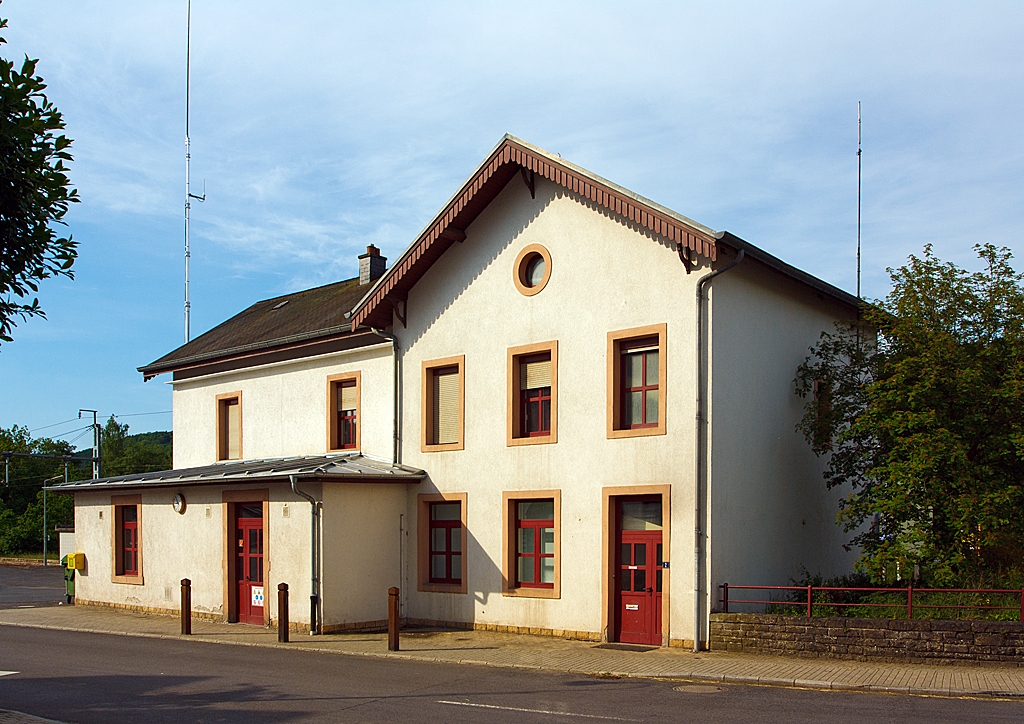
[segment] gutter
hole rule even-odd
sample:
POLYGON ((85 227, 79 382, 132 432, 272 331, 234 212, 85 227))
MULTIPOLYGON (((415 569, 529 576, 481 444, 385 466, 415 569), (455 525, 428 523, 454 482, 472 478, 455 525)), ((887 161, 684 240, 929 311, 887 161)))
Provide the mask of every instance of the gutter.
POLYGON ((160 374, 214 360, 226 361, 249 352, 261 351, 277 347, 281 347, 311 340, 325 341, 329 338, 352 335, 351 324, 346 324, 327 328, 248 344, 235 347, 194 354, 178 359, 163 362, 157 361, 136 369, 148 380, 160 374))
POLYGON ((371 333, 391 341, 393 350, 394 370, 394 386, 393 395, 394 399, 393 420, 393 451, 392 464, 396 466, 400 465, 401 457, 400 434, 400 415, 401 411, 400 400, 400 371, 401 367, 400 356, 400 347, 397 337, 376 328, 370 327, 371 333))
POLYGON ((320 634, 321 628, 318 621, 318 614, 320 602, 320 589, 319 570, 320 566, 319 513, 322 504, 310 495, 298 489, 297 484, 298 480, 296 475, 289 475, 292 492, 308 501, 311 505, 311 584, 310 607, 310 635, 320 634))
POLYGON ((855 296, 789 264, 769 253, 753 245, 728 231, 722 231, 716 235, 719 242, 731 247, 738 252, 746 252, 747 256, 807 286, 816 291, 832 298, 839 302, 858 309, 861 305, 861 301, 855 296))
POLYGON ((704 402, 703 338, 703 329, 704 289, 715 277, 732 269, 741 263, 745 257, 745 249, 740 248, 736 258, 730 263, 715 271, 710 272, 699 279, 696 286, 696 391, 695 446, 694 503, 695 507, 694 566, 694 618, 693 627, 694 637, 693 652, 700 652, 700 632, 703 619, 701 612, 701 593, 702 529, 702 498, 701 494, 704 420, 702 413, 704 402))

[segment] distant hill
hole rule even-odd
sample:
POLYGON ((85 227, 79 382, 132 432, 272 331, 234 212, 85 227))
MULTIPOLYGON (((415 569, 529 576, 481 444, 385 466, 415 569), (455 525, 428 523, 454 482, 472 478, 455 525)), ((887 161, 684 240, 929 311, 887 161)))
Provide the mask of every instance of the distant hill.
POLYGON ((130 435, 129 438, 144 444, 149 444, 166 447, 172 447, 172 431, 155 431, 130 435))
MULTIPOLYGON (((172 431, 155 431, 151 432, 141 433, 126 436, 125 441, 134 441, 140 444, 150 446, 150 445, 171 450, 173 443, 173 435, 172 431)), ((79 450, 72 454, 76 457, 90 458, 92 454, 92 448, 88 447, 79 450)))

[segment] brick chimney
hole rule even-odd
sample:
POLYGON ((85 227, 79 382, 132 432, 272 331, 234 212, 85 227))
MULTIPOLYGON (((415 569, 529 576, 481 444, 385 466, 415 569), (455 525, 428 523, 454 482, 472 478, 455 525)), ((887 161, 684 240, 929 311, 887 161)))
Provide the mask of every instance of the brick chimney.
POLYGON ((381 256, 378 248, 371 244, 367 246, 366 253, 358 257, 359 261, 359 281, 360 285, 365 285, 373 282, 380 278, 384 273, 386 269, 387 258, 381 256))

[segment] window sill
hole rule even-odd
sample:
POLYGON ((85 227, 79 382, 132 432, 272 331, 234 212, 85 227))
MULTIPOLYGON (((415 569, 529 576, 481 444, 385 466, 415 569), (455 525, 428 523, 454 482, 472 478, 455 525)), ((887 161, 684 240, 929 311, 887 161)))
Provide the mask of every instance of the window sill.
POLYGON ((461 584, 423 583, 419 584, 418 591, 423 592, 454 593, 461 594, 467 594, 467 588, 464 582, 461 584))
POLYGON ((111 575, 111 582, 114 583, 134 585, 144 585, 143 577, 140 575, 135 576, 129 575, 111 575))
POLYGON ((507 439, 507 446, 524 446, 531 445, 552 444, 557 443, 557 435, 553 433, 548 435, 528 437, 516 437, 507 439))
POLYGON ((543 599, 560 599, 560 591, 558 587, 550 588, 517 587, 503 592, 502 595, 506 597, 534 598, 543 599))
POLYGON ((464 449, 464 445, 461 441, 456 443, 440 444, 435 444, 421 445, 421 452, 435 452, 456 451, 460 451, 464 449))
POLYGON ((613 429, 607 431, 607 439, 615 439, 666 435, 666 427, 663 422, 657 426, 652 427, 625 429, 613 429))

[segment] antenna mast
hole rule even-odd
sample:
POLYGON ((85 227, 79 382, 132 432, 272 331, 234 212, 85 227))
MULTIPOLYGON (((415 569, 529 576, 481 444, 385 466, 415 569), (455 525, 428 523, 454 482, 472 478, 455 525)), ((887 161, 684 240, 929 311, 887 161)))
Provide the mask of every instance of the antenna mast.
POLYGON ((857 198, 857 248, 856 271, 856 293, 859 301, 861 298, 861 196, 862 174, 861 121, 861 102, 858 100, 858 117, 857 121, 858 127, 858 147, 857 151, 858 171, 857 198))
POLYGON ((190 314, 191 310, 190 293, 190 217, 191 200, 196 199, 201 202, 205 201, 205 182, 202 196, 193 195, 190 191, 190 134, 189 130, 190 112, 190 28, 191 0, 188 0, 187 7, 186 64, 186 109, 185 142, 185 219, 184 242, 185 271, 184 306, 184 340, 187 344, 190 340, 190 314))

